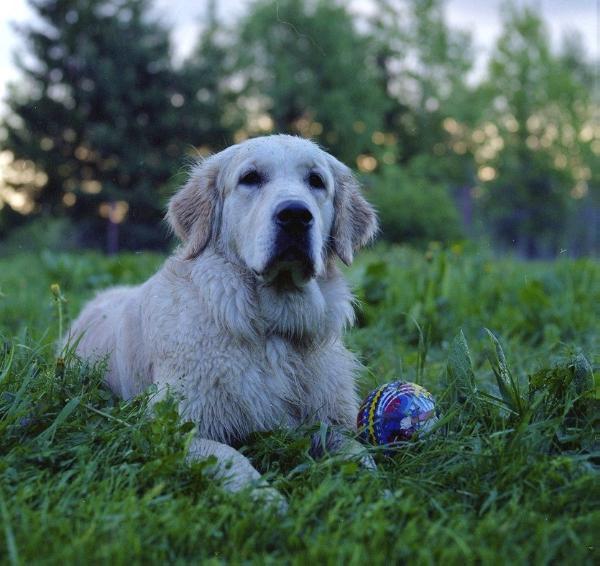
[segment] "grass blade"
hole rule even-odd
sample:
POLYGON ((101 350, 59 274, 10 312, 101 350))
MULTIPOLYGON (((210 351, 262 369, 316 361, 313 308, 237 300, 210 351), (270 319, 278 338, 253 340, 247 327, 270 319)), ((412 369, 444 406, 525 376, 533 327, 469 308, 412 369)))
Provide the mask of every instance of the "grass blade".
POLYGON ((11 565, 16 566, 20 564, 18 556, 17 546, 12 528, 9 514, 7 509, 2 490, 0 490, 0 516, 2 517, 2 521, 4 525, 4 531, 8 553, 9 561, 11 565))
POLYGON ((569 366, 572 370, 575 387, 577 394, 583 394, 591 392, 595 388, 593 370, 590 363, 582 353, 579 353, 574 356, 569 366))
POLYGON ((26 404, 29 400, 26 394, 28 388, 31 382, 37 375, 37 370, 35 366, 31 366, 26 376, 13 399, 9 409, 4 415, 2 420, 13 418, 17 414, 18 414, 22 404, 26 404))
POLYGON ((448 380, 452 390, 455 401, 462 403, 475 400, 477 390, 471 357, 465 337, 461 329, 458 335, 454 338, 450 346, 448 355, 447 370, 448 380))
POLYGON ((520 392, 518 384, 509 369, 504 352, 497 338, 489 329, 485 328, 487 334, 492 345, 492 349, 488 351, 488 359, 497 382, 503 400, 508 408, 520 416, 523 416, 524 412, 523 401, 520 392))
POLYGON ((76 396, 70 400, 63 408, 50 426, 37 437, 41 441, 49 440, 52 441, 55 433, 59 426, 66 421, 66 420, 81 402, 81 396, 76 396))
POLYGON ((12 366, 12 361, 13 363, 15 349, 14 344, 10 349, 10 350, 5 357, 3 364, 2 370, 0 372, 0 383, 5 379, 12 366))

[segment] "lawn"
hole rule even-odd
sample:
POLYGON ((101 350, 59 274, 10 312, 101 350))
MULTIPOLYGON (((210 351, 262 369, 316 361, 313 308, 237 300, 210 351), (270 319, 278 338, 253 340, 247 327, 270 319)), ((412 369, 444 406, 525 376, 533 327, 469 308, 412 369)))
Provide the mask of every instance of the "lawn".
POLYGON ((214 482, 207 462, 185 463, 185 451, 194 425, 179 421, 173 404, 164 402, 150 415, 146 396, 124 404, 101 386, 102 369, 66 356, 57 358, 53 342, 93 292, 110 285, 142 281, 160 265, 164 257, 145 253, 106 258, 92 253, 18 255, 0 260, 0 562, 10 564, 84 562, 120 564, 146 562, 370 564, 389 563, 599 563, 600 463, 598 392, 593 373, 600 367, 600 262, 562 259, 551 263, 527 263, 508 258, 494 258, 487 250, 432 246, 425 252, 381 246, 364 253, 347 274, 361 302, 357 306, 357 326, 347 334, 347 342, 366 366, 360 380, 361 395, 383 382, 400 378, 421 383, 436 395, 442 419, 436 432, 394 449, 392 456, 371 448, 379 468, 374 472, 362 469, 358 462, 331 456, 315 461, 308 456, 310 430, 276 431, 250 438, 242 449, 290 502, 285 516, 252 501, 247 493, 229 495, 214 482))

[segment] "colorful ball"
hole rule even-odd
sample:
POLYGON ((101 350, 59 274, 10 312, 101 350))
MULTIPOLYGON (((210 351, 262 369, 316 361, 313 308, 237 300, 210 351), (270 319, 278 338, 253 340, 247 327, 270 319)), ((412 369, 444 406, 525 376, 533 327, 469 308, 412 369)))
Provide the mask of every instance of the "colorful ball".
POLYGON ((365 399, 360 407, 357 418, 357 424, 359 433, 364 440, 377 445, 385 445, 396 442, 409 440, 417 433, 429 432, 437 421, 435 401, 432 395, 424 388, 414 383, 395 381, 383 385, 372 391, 365 399))

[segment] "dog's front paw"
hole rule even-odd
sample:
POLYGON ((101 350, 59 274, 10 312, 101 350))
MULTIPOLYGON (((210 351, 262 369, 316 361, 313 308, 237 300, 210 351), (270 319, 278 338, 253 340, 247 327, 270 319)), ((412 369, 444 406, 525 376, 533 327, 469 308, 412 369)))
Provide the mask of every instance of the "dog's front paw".
POLYGON ((251 498, 256 502, 267 507, 271 507, 280 515, 286 515, 288 508, 288 503, 284 495, 276 489, 267 485, 253 488, 250 493, 251 498))
POLYGON ((361 466, 365 469, 372 471, 376 470, 377 466, 374 459, 367 451, 366 447, 356 440, 352 438, 346 438, 345 442, 340 446, 339 453, 348 459, 357 458, 361 466))
POLYGON ((325 434, 319 433, 315 434, 312 438, 310 454, 316 458, 320 458, 326 453, 334 454, 349 459, 357 459, 363 468, 370 470, 376 470, 377 466, 373 458, 367 451, 366 447, 346 433, 332 429, 328 429, 325 434))
POLYGON ((377 470, 377 466, 375 462, 375 461, 371 455, 367 453, 367 454, 364 455, 360 457, 360 463, 362 467, 370 471, 373 471, 377 470))
POLYGON ((209 468, 215 478, 223 482, 223 487, 230 492, 237 492, 261 480, 260 473, 254 468, 248 459, 232 447, 228 445, 207 439, 199 438, 195 438, 190 445, 187 458, 190 461, 213 457, 217 458, 215 464, 209 468))

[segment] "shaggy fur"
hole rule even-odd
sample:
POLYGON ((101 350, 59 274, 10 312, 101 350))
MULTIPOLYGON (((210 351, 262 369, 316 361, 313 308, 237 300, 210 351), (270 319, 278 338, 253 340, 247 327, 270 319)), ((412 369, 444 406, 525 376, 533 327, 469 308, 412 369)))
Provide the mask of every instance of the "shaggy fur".
POLYGON ((155 275, 138 287, 116 287, 101 293, 86 306, 69 331, 69 340, 80 339, 76 347, 80 357, 89 358, 108 357, 107 385, 126 400, 154 383, 161 395, 169 391, 178 397, 182 416, 197 423, 198 435, 191 449, 192 457, 216 456, 220 462, 230 462, 228 487, 235 490, 260 477, 247 459, 231 447, 252 432, 321 421, 353 430, 358 408, 354 382, 358 363, 341 342, 342 330, 353 321, 352 295, 335 265, 334 253, 349 265, 356 250, 372 238, 376 230, 376 215, 361 195, 349 169, 309 141, 289 136, 271 136, 240 143, 195 165, 187 183, 171 200, 166 218, 183 244, 155 275), (306 254, 315 274, 305 279, 294 263, 277 265, 275 251, 278 234, 273 210, 287 198, 303 203, 314 217, 306 254), (256 171, 261 181, 254 186, 241 181, 246 170, 256 171), (311 172, 318 174, 325 187, 314 188, 306 180, 311 172), (287 269, 294 284, 278 285, 276 278, 287 269))

